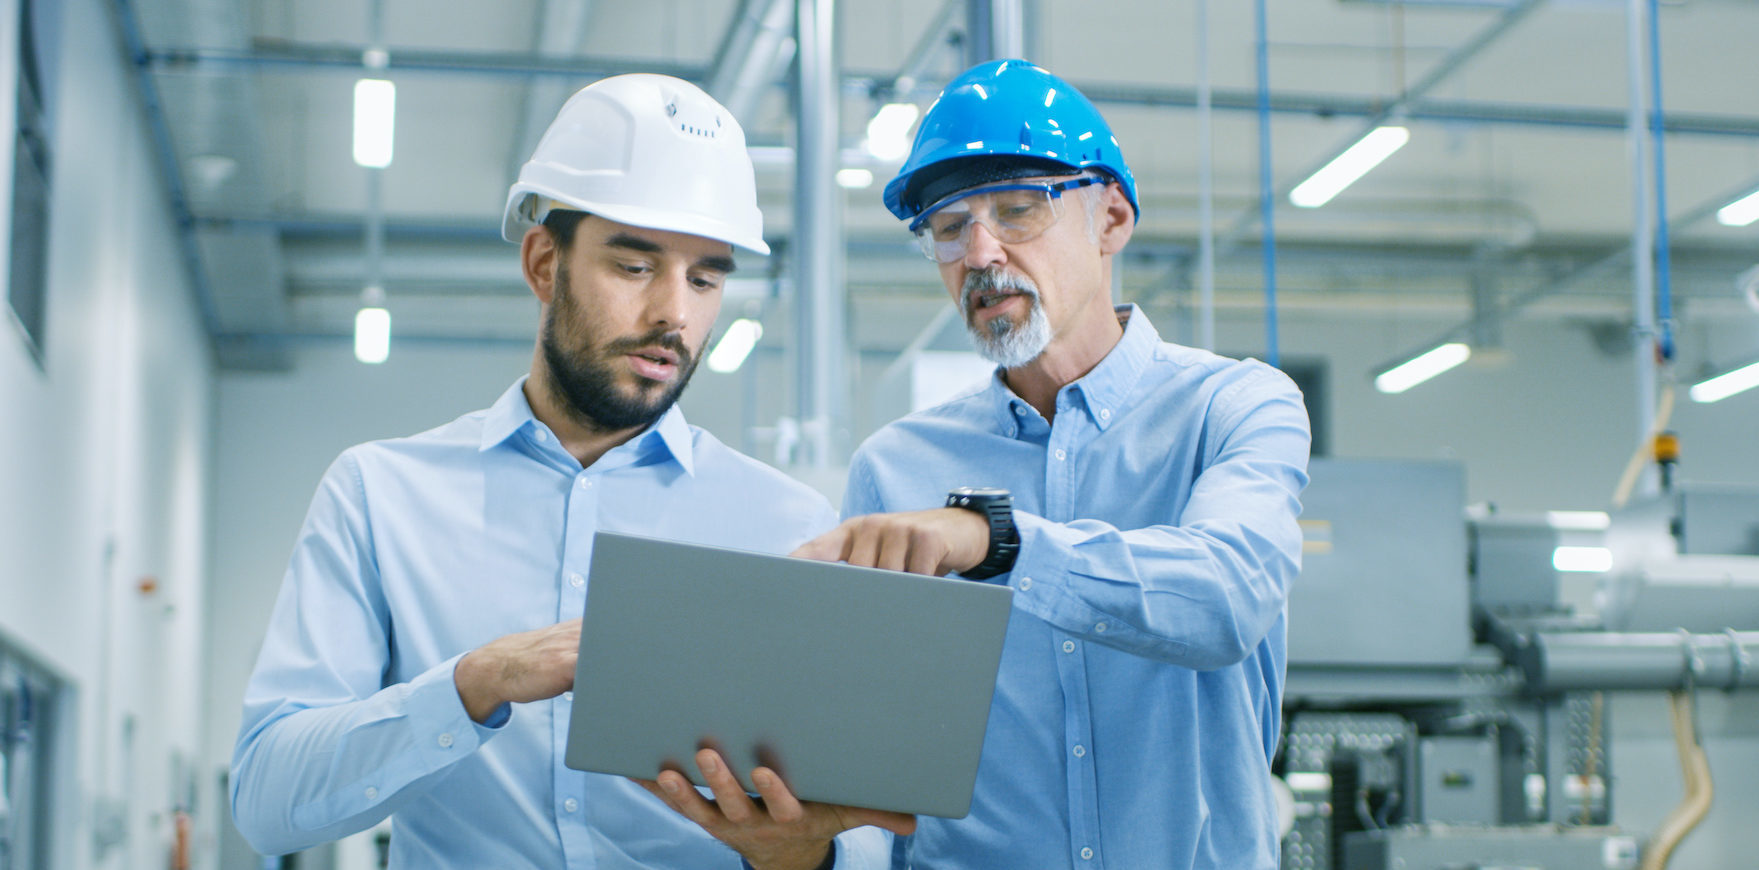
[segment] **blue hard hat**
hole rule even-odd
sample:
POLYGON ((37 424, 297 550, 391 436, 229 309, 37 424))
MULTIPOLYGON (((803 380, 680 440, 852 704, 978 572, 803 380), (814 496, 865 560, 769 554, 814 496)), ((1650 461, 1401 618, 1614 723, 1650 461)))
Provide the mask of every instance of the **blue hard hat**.
POLYGON ((1123 159, 1118 141, 1096 107, 1072 86, 1041 67, 1020 59, 989 61, 971 68, 950 82, 922 119, 911 151, 899 174, 884 189, 883 200, 888 209, 900 219, 909 220, 950 193, 980 184, 1033 175, 1067 174, 1096 168, 1118 182, 1139 217, 1140 213, 1133 176, 1123 159))

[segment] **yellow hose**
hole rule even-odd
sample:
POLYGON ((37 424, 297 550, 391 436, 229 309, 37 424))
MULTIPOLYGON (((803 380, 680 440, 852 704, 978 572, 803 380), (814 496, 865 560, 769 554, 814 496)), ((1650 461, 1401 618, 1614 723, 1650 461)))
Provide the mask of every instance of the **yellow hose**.
POLYGON ((1628 501, 1643 468, 1653 458, 1655 437, 1666 429, 1673 410, 1674 400, 1674 386, 1670 383, 1663 387, 1658 403, 1658 407, 1650 432, 1645 435, 1631 457, 1615 491, 1612 501, 1613 509, 1623 508, 1628 501))
POLYGON ((1666 818, 1650 841, 1644 855, 1640 870, 1665 870, 1674 849, 1702 820, 1709 811, 1714 794, 1707 757, 1697 739, 1695 713, 1690 692, 1686 690, 1675 690, 1669 693, 1674 735, 1680 756, 1686 793, 1682 801, 1666 818))

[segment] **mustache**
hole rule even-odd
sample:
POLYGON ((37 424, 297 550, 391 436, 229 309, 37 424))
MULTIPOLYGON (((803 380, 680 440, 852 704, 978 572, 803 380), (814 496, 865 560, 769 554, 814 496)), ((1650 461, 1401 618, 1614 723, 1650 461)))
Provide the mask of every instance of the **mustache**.
POLYGON ((1018 292, 1026 295, 1036 302, 1040 294, 1031 280, 1023 276, 1014 274, 998 268, 971 271, 967 273, 961 289, 961 307, 968 310, 971 306, 973 296, 984 293, 1003 292, 1018 292))
POLYGON ((640 336, 620 338, 607 343, 605 348, 608 353, 614 355, 637 351, 646 348, 657 347, 670 351, 678 356, 680 365, 688 365, 694 358, 677 331, 654 330, 640 336))

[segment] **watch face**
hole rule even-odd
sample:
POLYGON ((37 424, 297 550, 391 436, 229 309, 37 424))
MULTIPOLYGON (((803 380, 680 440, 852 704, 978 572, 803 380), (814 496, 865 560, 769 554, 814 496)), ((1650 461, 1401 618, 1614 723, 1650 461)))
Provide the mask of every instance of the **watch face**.
POLYGON ((963 497, 986 497, 1009 496, 1009 490, 991 487, 977 487, 963 486, 951 490, 950 494, 963 497))

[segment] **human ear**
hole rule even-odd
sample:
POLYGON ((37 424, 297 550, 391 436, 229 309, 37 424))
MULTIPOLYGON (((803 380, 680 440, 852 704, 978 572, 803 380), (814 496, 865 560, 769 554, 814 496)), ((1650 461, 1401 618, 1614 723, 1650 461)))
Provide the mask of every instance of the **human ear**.
POLYGON ((543 226, 535 226, 528 229, 521 243, 522 270, 527 284, 540 301, 547 306, 553 299, 555 269, 561 252, 552 232, 543 226))
POLYGON ((1115 254, 1122 250, 1133 235, 1135 223, 1135 210, 1118 183, 1107 184, 1097 219, 1098 233, 1101 253, 1105 255, 1115 254))

